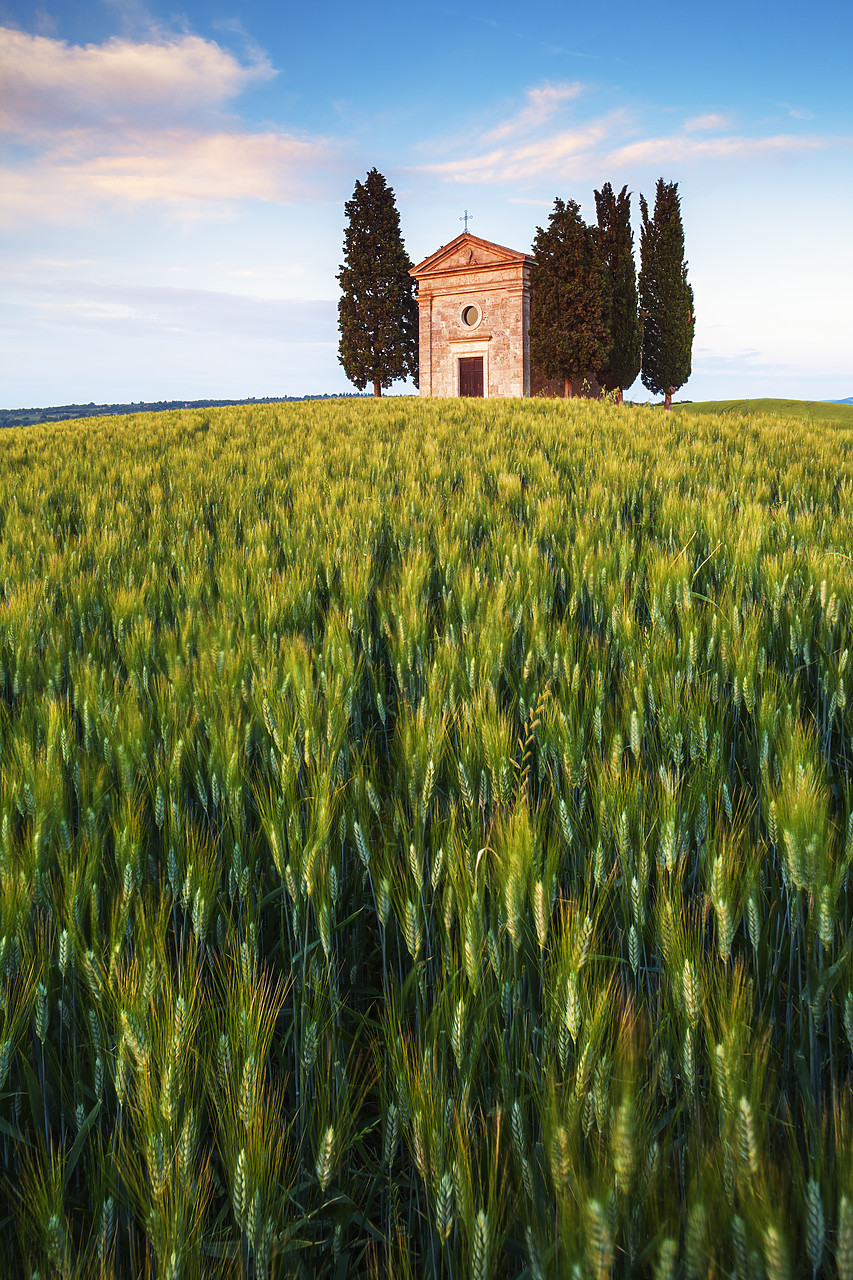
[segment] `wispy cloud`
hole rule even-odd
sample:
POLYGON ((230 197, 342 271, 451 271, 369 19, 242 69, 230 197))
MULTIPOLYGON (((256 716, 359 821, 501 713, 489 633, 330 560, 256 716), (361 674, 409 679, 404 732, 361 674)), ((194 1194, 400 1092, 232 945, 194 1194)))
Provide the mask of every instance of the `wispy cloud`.
POLYGON ((512 204, 526 205, 550 208, 553 203, 551 200, 523 197, 507 197, 507 203, 512 204))
POLYGON ((582 85, 578 83, 570 84, 547 84, 529 89, 526 94, 527 101, 525 106, 519 111, 482 135, 482 142, 498 142, 508 138, 528 135, 550 121, 564 103, 579 96, 582 91, 582 85))
POLYGON ((707 113, 687 119, 683 125, 685 132, 710 131, 716 131, 730 127, 732 120, 731 116, 715 113, 707 113))
POLYGON ((711 159, 769 157, 805 151, 821 150, 835 144, 838 140, 819 137, 801 137, 790 135, 777 135, 765 137, 753 137, 734 135, 711 138, 699 138, 691 136, 672 135, 665 137, 648 138, 616 148, 607 155, 607 163, 629 166, 655 164, 687 163, 711 159))
POLYGON ((567 172, 582 158, 606 141, 611 126, 609 120, 600 120, 575 130, 568 130, 546 137, 455 160, 422 166, 422 171, 433 174, 449 182, 462 183, 495 183, 527 181, 559 172, 567 172))
POLYGON ((28 283, 28 302, 19 308, 44 325, 152 336, 176 335, 206 337, 227 336, 239 333, 241 338, 272 343, 305 343, 334 342, 337 338, 337 303, 324 300, 271 299, 217 291, 136 285, 115 285, 76 280, 47 280, 28 283))
POLYGON ((722 112, 707 113, 687 118, 680 130, 663 136, 644 130, 639 108, 614 110, 594 118, 582 118, 582 86, 575 84, 543 85, 527 91, 525 104, 503 122, 450 145, 458 153, 455 157, 419 166, 419 170, 452 184, 530 184, 541 180, 589 178, 609 167, 631 168, 743 158, 756 159, 849 145, 849 139, 831 136, 779 133, 765 137, 732 131, 733 116, 722 112), (574 119, 570 122, 554 118, 568 108, 574 119))
POLYGON ((792 118, 797 120, 808 121, 814 120, 816 116, 814 112, 806 108, 786 103, 779 103, 778 105, 787 111, 788 115, 792 118))

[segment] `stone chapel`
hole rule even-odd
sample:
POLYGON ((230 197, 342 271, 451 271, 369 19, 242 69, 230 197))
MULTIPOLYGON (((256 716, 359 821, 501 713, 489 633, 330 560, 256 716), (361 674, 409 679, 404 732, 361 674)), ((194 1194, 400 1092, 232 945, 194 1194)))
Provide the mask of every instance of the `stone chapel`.
POLYGON ((421 396, 524 397, 534 395, 562 395, 562 384, 549 380, 530 364, 529 347, 530 295, 529 274, 534 257, 475 236, 466 230, 413 268, 410 273, 418 280, 419 328, 419 390, 421 396))

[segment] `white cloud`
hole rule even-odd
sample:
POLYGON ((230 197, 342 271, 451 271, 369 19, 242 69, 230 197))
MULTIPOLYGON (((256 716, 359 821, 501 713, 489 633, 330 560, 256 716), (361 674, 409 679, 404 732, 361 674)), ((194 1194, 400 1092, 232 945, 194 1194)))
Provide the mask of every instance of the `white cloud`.
POLYGON ((242 65, 232 54, 215 43, 193 35, 169 36, 141 43, 115 37, 100 45, 76 46, 57 40, 0 27, 0 72, 4 85, 0 127, 24 139, 81 126, 101 129, 108 125, 166 125, 186 122, 187 118, 222 106, 255 81, 268 79, 277 74, 266 56, 258 52, 248 65, 242 65))
POLYGON ((330 161, 333 150, 325 140, 298 137, 285 132, 248 133, 221 109, 251 84, 276 74, 265 54, 255 50, 246 66, 215 42, 184 34, 137 42, 115 38, 99 46, 73 46, 57 40, 0 28, 0 71, 5 89, 0 125, 19 144, 17 157, 0 169, 0 218, 4 222, 90 220, 97 204, 134 207, 158 202, 191 216, 231 207, 241 199, 283 202, 298 201, 318 191, 318 175, 330 161))

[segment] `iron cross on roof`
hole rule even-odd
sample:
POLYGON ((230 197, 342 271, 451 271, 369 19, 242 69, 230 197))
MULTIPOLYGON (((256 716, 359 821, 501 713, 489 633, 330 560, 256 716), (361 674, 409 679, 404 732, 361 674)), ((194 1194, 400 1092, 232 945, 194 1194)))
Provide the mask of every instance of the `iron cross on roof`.
POLYGON ((465 231, 467 234, 467 222, 473 219, 473 215, 468 212, 466 207, 464 215, 459 218, 460 221, 464 221, 465 225, 465 231))

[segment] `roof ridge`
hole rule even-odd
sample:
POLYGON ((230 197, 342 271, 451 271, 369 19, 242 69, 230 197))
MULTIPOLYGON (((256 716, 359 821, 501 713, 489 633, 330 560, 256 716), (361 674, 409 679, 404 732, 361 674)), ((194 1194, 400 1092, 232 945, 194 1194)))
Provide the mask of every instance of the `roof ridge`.
MULTIPOLYGON (((427 271, 429 267, 439 262, 441 258, 449 254, 460 245, 467 243, 475 244, 487 249, 495 250, 516 261, 533 261, 532 255, 484 238, 467 231, 464 231, 447 243, 441 246, 411 269, 410 274, 416 276, 427 271)), ((483 267, 489 264, 472 264, 483 267)))

